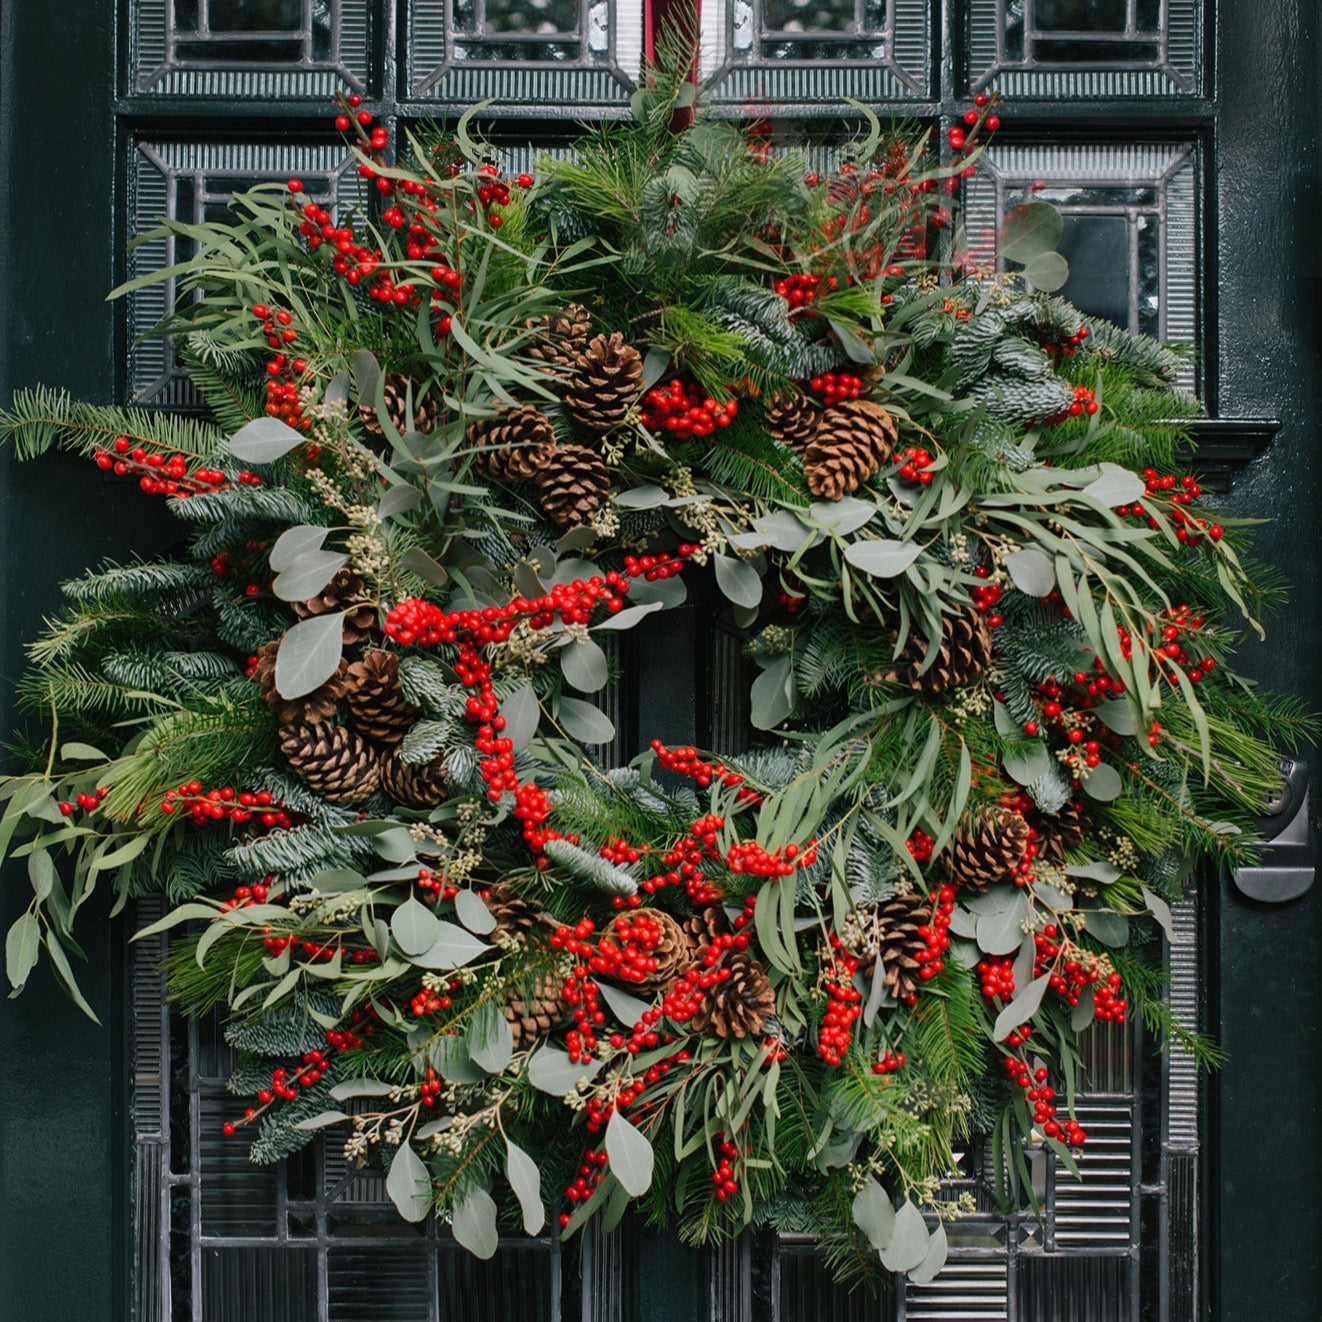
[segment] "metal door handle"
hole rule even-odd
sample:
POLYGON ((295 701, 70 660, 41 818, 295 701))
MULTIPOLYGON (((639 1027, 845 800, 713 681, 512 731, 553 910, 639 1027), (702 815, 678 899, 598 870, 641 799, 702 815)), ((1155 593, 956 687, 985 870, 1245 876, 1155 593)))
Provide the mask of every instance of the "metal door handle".
POLYGON ((1297 899, 1309 890, 1314 881, 1315 871, 1309 841, 1309 769, 1305 762, 1285 758, 1281 763, 1282 781, 1280 792, 1268 805, 1259 823, 1259 838, 1263 843, 1258 864, 1236 868, 1231 875, 1236 886, 1245 896, 1263 903, 1280 904, 1297 899))

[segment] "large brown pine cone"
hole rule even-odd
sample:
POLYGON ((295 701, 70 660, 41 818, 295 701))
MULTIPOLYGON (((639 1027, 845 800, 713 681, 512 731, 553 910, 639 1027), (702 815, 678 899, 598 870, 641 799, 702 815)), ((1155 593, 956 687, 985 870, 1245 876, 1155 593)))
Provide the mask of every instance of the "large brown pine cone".
MULTIPOLYGON (((402 436, 411 430, 426 434, 434 429, 439 419, 439 405, 430 396, 419 398, 420 385, 403 374, 387 374, 383 387, 383 401, 386 414, 395 430, 402 436), (414 416, 410 424, 407 409, 408 392, 411 386, 413 392, 414 416)), ((374 403, 362 401, 359 406, 359 416, 364 428, 372 438, 383 440, 385 433, 374 403)))
POLYGON ((506 1019, 510 1024, 516 1049, 539 1037, 547 1035, 568 1017, 569 1011, 563 997, 563 979, 555 971, 547 971, 530 980, 526 985, 517 985, 512 989, 509 1001, 503 1008, 506 1019))
POLYGON ((541 503, 548 517, 560 527, 575 527, 589 522, 600 506, 610 485, 609 472, 598 454, 586 446, 571 444, 558 447, 547 466, 537 476, 541 503))
POLYGON ((357 805, 366 800, 377 787, 380 779, 380 761, 378 753, 358 735, 347 728, 328 725, 298 724, 284 727, 280 732, 280 747, 291 769, 308 787, 332 804, 357 805))
POLYGON ((764 423, 769 434, 792 449, 802 453, 815 436, 824 415, 822 410, 805 395, 788 395, 772 403, 764 403, 764 423))
POLYGON ((406 807, 420 809, 434 807, 447 796, 446 767, 444 758, 438 758, 429 763, 405 763, 395 755, 382 758, 380 778, 381 788, 394 802, 406 807))
POLYGON ((951 885, 965 892, 980 892, 999 882, 1007 880, 1022 861, 1029 841, 1030 826, 1023 816, 1008 809, 984 811, 956 833, 949 849, 942 857, 941 863, 951 885))
POLYGON ((880 405, 868 400, 850 400, 825 409, 816 432, 804 451, 804 471, 811 494, 830 500, 837 500, 860 487, 889 460, 898 437, 896 425, 890 413, 880 405))
POLYGON ((475 461, 478 468, 488 476, 504 482, 530 480, 547 467, 556 451, 556 438, 551 423, 536 406, 525 405, 492 418, 476 421, 467 428, 467 443, 476 452, 475 461))
POLYGON ((723 907, 718 904, 698 910, 684 921, 683 930, 690 949, 689 964, 699 962, 707 949, 721 936, 730 932, 731 928, 723 907))
POLYGON ((275 688, 275 669, 279 640, 273 640, 258 647, 257 662, 251 677, 258 684, 262 697, 281 725, 298 724, 317 725, 335 716, 338 702, 345 692, 347 667, 343 659, 334 675, 318 688, 303 696, 292 700, 283 698, 275 688))
POLYGON ((574 375, 564 384, 564 403, 567 411, 584 428, 597 432, 606 432, 623 423, 642 392, 643 360, 638 350, 626 343, 620 331, 609 336, 597 335, 574 361, 574 375))
POLYGON ((672 916, 662 910, 651 908, 640 908, 619 916, 612 924, 613 932, 621 942, 632 938, 645 948, 655 937, 655 945, 647 952, 657 965, 640 981, 629 984, 646 993, 669 989, 692 962, 692 953, 683 928, 672 916))
POLYGON ((365 582, 359 575, 346 568, 339 571, 321 593, 307 601, 290 603, 295 615, 301 620, 324 614, 346 611, 343 632, 343 645, 347 648, 365 641, 378 627, 377 609, 365 582))
POLYGON ((378 746, 392 748, 400 743, 419 716, 418 710, 409 703, 400 685, 398 675, 400 662, 398 655, 374 649, 346 668, 346 700, 351 723, 359 734, 378 746))
POLYGON ((870 977, 877 959, 883 964, 883 982, 888 992, 898 1000, 903 1001, 916 995, 920 985, 920 964, 916 956, 927 948, 927 939, 919 934, 919 929, 930 924, 933 914, 933 904, 925 896, 913 894, 892 897, 874 906, 870 915, 870 923, 875 941, 872 959, 863 966, 870 977))
POLYGON ((548 314, 538 321, 525 323, 534 333, 527 353, 529 357, 545 365, 546 369, 560 373, 572 368, 575 361, 586 350, 591 334, 591 324, 586 312, 580 305, 571 304, 564 309, 563 315, 548 314))
POLYGON ((1034 810, 1027 815, 1030 826, 1036 831, 1036 842, 1040 856, 1050 862, 1062 865, 1066 862, 1066 852, 1082 842, 1088 823, 1088 817, 1083 804, 1077 801, 1067 802, 1055 815, 1034 810))
POLYGON ((766 972, 746 953, 730 955, 718 971, 718 981, 706 994, 692 1021, 694 1027, 700 1031, 710 1030, 720 1037, 744 1038, 759 1032, 775 1009, 775 996, 766 972))
POLYGON ((890 677, 901 681, 928 700, 939 698, 953 689, 977 682, 990 664, 993 642, 991 630, 982 614, 973 609, 944 617, 944 633, 932 665, 920 673, 920 669, 927 653, 927 641, 919 635, 911 634, 896 670, 890 677))
POLYGON ((551 915, 510 882, 502 881, 491 887, 484 897, 486 905, 496 921, 495 931, 516 934, 526 934, 555 922, 551 915))

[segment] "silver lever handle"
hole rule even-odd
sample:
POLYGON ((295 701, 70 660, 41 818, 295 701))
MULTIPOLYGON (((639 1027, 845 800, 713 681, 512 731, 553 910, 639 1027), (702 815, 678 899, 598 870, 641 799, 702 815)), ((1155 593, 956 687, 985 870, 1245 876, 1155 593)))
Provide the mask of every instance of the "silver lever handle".
POLYGON ((1309 769, 1305 762, 1285 758, 1281 763, 1282 789, 1268 805, 1259 825, 1259 838, 1263 843, 1258 864, 1237 868, 1232 875, 1236 888, 1247 897, 1261 903, 1282 904, 1297 899, 1309 890, 1314 881, 1315 871, 1309 840, 1309 769))

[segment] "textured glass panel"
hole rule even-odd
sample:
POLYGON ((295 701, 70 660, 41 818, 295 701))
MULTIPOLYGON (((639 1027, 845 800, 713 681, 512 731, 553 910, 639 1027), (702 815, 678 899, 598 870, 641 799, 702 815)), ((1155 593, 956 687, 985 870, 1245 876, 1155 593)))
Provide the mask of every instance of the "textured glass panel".
POLYGON ((128 0, 130 94, 266 99, 313 98, 324 101, 343 87, 367 92, 374 23, 379 21, 381 6, 374 0, 128 0))
POLYGON ((1126 99, 1197 94, 1202 86, 1204 0, 1139 0, 1133 7, 1125 0, 965 0, 969 90, 974 91, 993 86, 1009 99, 1126 99))
POLYGON ((514 1241, 502 1246, 491 1260, 484 1262, 455 1247, 442 1248, 439 1258, 438 1315, 442 1322, 513 1322, 517 1319, 553 1319, 559 1315, 559 1260, 544 1243, 514 1241))
POLYGON ((700 70, 710 101, 773 112, 782 106, 796 114, 836 114, 845 98, 876 102, 912 100, 927 95, 931 57, 931 7, 923 0, 734 0, 713 0, 704 5, 700 70))
POLYGON ((889 1280, 881 1300, 864 1290, 849 1291, 835 1283, 821 1255, 803 1243, 783 1244, 778 1251, 779 1289, 775 1302, 777 1322, 819 1322, 822 1318, 835 1322, 875 1322, 893 1315, 894 1307, 889 1280))
POLYGON ((1034 43, 1033 49, 1037 58, 1044 62, 1066 64, 1105 63, 1109 64, 1152 63, 1160 59, 1160 46, 1156 43, 1129 41, 1087 41, 1080 39, 1059 40, 1038 38, 1034 43))
POLYGON ((1127 1259, 1112 1257, 1033 1257, 1021 1259, 1018 1322, 1060 1322, 1065 1315, 1073 1322, 1138 1322, 1138 1304, 1130 1283, 1131 1265, 1127 1259), (1066 1314, 1061 1312, 1063 1301, 1068 1301, 1066 1314))
POLYGON ((208 1248, 202 1255, 202 1317, 207 1322, 255 1322, 259 1319, 278 1319, 282 1322, 318 1322, 316 1254, 309 1251, 261 1248, 208 1248))
POLYGON ((1124 32, 1126 27, 1126 0, 1034 0, 1034 24, 1039 30, 1058 31, 1093 31, 1124 32))
MULTIPOLYGON (((1196 343, 1199 337, 1199 255, 1201 248, 1197 201, 1198 158, 1194 144, 1140 143, 993 144, 980 162, 979 173, 965 184, 966 226, 972 252, 993 251, 1001 218, 1009 207, 1029 197, 1042 197, 1058 206, 1066 218, 1065 247, 1082 243, 1085 257, 1115 233, 1095 227, 1103 218, 1123 221, 1131 235, 1125 274, 1115 278, 1128 281, 1128 309, 1121 318, 1118 297, 1110 301, 1117 320, 1130 329, 1185 343, 1196 343)), ((1090 300, 1105 295, 1087 270, 1072 276, 1070 291, 1090 300)), ((1181 383, 1192 388, 1196 382, 1192 365, 1185 372, 1181 383)))
MULTIPOLYGON (((140 235, 154 228, 165 215, 191 223, 228 218, 231 193, 264 181, 283 182, 294 174, 302 179, 309 196, 332 209, 340 202, 359 198, 358 179, 340 144, 189 142, 139 141, 133 156, 129 200, 132 231, 140 235)), ((130 392, 134 402, 185 406, 196 402, 168 340, 154 339, 133 346, 130 359, 130 392)), ((156 325, 177 303, 173 280, 137 291, 127 300, 130 336, 135 340, 156 325)), ((188 246, 173 238, 156 238, 130 251, 128 273, 132 278, 174 264, 188 256, 188 246)))
POLYGON ((409 97, 431 103, 466 106, 477 100, 493 100, 492 115, 534 110, 539 117, 579 115, 583 109, 625 106, 642 62, 642 0, 449 0, 409 0, 405 64, 409 97))
POLYGON ((428 1253, 424 1245, 412 1246, 378 1246, 373 1248, 333 1249, 328 1254, 328 1322, 415 1322, 428 1316, 431 1288, 428 1253))
POLYGON ((303 27, 303 0, 205 0, 209 25, 212 31, 268 31, 275 30, 298 31, 303 27))
POLYGON ((919 1286, 907 1284, 905 1294, 905 1322, 947 1322, 951 1319, 967 1319, 979 1322, 1009 1322, 1009 1270, 1007 1258, 989 1260, 968 1260, 952 1262, 928 1285, 919 1286))
POLYGON ((1126 216, 1066 215, 1059 250, 1070 263, 1070 278, 1060 293, 1085 312, 1125 325, 1129 325, 1131 296, 1130 246, 1134 230, 1126 216))

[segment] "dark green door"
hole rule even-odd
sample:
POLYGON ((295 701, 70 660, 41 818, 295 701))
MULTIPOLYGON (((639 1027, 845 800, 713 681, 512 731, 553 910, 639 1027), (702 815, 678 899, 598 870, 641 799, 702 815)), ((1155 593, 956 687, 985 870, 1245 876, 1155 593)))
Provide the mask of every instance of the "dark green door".
MULTIPOLYGON (((1130 1036, 1097 1039, 1087 1128, 1105 1136, 1080 1187, 1044 1172, 1048 1219, 995 1215, 985 1198, 936 1283, 884 1301, 837 1297, 809 1247, 785 1236, 698 1256, 638 1230, 561 1252, 550 1241, 508 1246, 488 1268, 456 1255, 442 1231, 405 1232, 372 1182, 352 1177, 325 1150, 262 1173, 218 1140, 224 1050, 205 1029, 180 1030, 163 1010, 150 950, 127 951, 124 925, 110 924, 92 944, 86 987, 105 1027, 91 1028, 45 980, 0 1013, 0 1316, 18 1321, 202 1318, 209 1322, 417 1322, 431 1318, 742 1319, 1160 1319, 1322 1316, 1321 1148, 1310 1100, 1322 982, 1320 892, 1275 908, 1209 878, 1202 906, 1186 905, 1171 955, 1172 997, 1222 1037, 1232 1061, 1202 1087, 1180 1061, 1163 1068, 1130 1036)), ((967 200, 972 249, 1026 191, 1062 207, 1076 302, 1132 327, 1199 345, 1196 383, 1211 415, 1201 453, 1235 514, 1273 516, 1267 556, 1292 576, 1297 593, 1257 665, 1274 686, 1318 701, 1317 504, 1317 127, 1311 100, 1320 22, 1313 0, 1215 6, 1211 0, 707 0, 701 75, 724 112, 768 114, 829 140, 846 97, 944 125, 984 86, 1006 95, 1005 126, 967 200)), ((165 348, 131 343, 167 306, 160 292, 111 308, 101 297, 119 278, 172 260, 162 245, 123 256, 123 242, 163 212, 200 219, 248 180, 300 175, 314 192, 333 198, 343 165, 325 110, 335 88, 356 88, 391 126, 491 97, 495 134, 510 144, 564 142, 574 119, 623 113, 654 6, 631 0, 110 0, 63 8, 2 0, 0 15, 0 237, 10 258, 1 290, 0 396, 39 380, 93 398, 188 408, 190 402, 165 348)), ((153 550, 167 537, 135 495, 56 460, 3 472, 3 726, 10 729, 22 641, 34 634, 60 580, 95 557, 153 550)), ((652 664, 621 729, 730 747, 741 736, 737 638, 690 618, 694 665, 652 664), (692 731, 663 714, 697 709, 692 731)), ((967 1187, 981 1193, 978 1153, 968 1154, 967 1187)))

